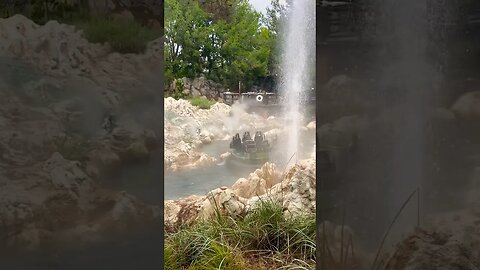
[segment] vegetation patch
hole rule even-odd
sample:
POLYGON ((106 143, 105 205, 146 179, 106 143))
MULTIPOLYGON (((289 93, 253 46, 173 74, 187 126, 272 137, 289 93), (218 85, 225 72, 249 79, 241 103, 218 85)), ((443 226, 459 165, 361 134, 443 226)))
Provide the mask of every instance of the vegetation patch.
POLYGON ((277 34, 274 29, 277 25, 282 7, 277 0, 272 1, 272 7, 267 15, 263 15, 254 9, 248 1, 210 1, 188 0, 165 0, 165 78, 168 85, 177 78, 197 78, 202 76, 233 90, 238 90, 239 81, 242 89, 247 89, 256 84, 260 84, 267 81, 272 81, 277 71, 278 54, 275 47, 277 34), (229 14, 225 16, 224 12, 229 14))
POLYGON ((281 205, 270 201, 262 201, 256 209, 241 217, 233 217, 222 215, 218 209, 215 217, 207 220, 201 220, 174 233, 166 233, 164 260, 166 269, 234 269, 315 269, 315 255, 316 249, 315 236, 316 232, 315 215, 292 218, 286 218, 283 213, 281 205))
POLYGON ((164 35, 162 29, 145 26, 134 20, 129 21, 111 18, 107 15, 96 14, 95 12, 89 11, 88 3, 84 1, 35 0, 27 2, 21 1, 9 3, 0 3, 0 17, 4 18, 12 16, 15 14, 21 14, 29 18, 38 24, 44 24, 51 20, 55 20, 61 23, 71 24, 84 31, 85 38, 93 43, 109 43, 113 51, 120 53, 141 53, 145 51, 147 43, 164 35))
POLYGON ((193 106, 196 106, 202 109, 210 109, 212 105, 213 105, 217 102, 201 97, 192 97, 188 99, 193 106))
POLYGON ((107 43, 111 45, 112 50, 121 53, 141 53, 145 51, 147 43, 160 37, 162 34, 160 29, 149 28, 141 25, 136 22, 128 22, 120 20, 97 17, 92 17, 88 19, 76 21, 74 24, 79 28, 83 30, 86 38, 91 42, 96 43, 107 43))

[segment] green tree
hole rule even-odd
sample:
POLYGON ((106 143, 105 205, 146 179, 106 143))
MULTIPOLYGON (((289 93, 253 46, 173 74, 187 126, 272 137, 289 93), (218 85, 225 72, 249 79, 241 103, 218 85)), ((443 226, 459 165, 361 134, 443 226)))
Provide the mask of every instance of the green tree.
POLYGON ((264 24, 276 35, 280 32, 281 23, 284 18, 285 18, 287 9, 287 5, 280 3, 280 0, 271 0, 270 5, 270 7, 267 7, 266 14, 264 18, 263 19, 264 24))
MULTIPOLYGON (((250 87, 257 79, 267 75, 269 59, 271 55, 271 34, 269 29, 261 24, 261 14, 253 10, 248 1, 244 0, 228 0, 228 19, 211 13, 216 9, 211 7, 208 14, 197 1, 179 0, 166 0, 165 5, 166 23, 165 28, 166 38, 165 42, 166 68, 166 78, 170 81, 176 78, 187 77, 193 78, 201 75, 235 89, 240 80, 244 86, 250 87)), ((225 4, 221 10, 224 12, 225 4)))
POLYGON ((270 30, 271 34, 270 42, 269 46, 271 50, 271 55, 269 59, 268 66, 268 72, 271 77, 276 77, 279 72, 278 68, 280 64, 281 58, 281 48, 282 30, 283 24, 286 20, 287 14, 288 9, 292 1, 287 1, 283 5, 280 0, 271 0, 270 5, 266 10, 266 14, 263 18, 263 24, 270 30))
POLYGON ((271 52, 269 44, 270 34, 268 28, 261 26, 260 21, 261 17, 259 13, 253 10, 247 1, 241 1, 238 4, 233 15, 232 22, 226 25, 226 39, 222 48, 222 54, 225 62, 225 66, 223 70, 227 79, 227 83, 232 87, 236 86, 240 80, 247 87, 251 86, 257 78, 265 76, 267 73, 268 60, 271 52))
POLYGON ((165 27, 165 41, 166 73, 167 77, 170 81, 176 78, 187 77, 192 78, 199 75, 202 71, 200 52, 201 47, 200 45, 203 34, 204 28, 208 25, 210 20, 205 12, 201 9, 196 1, 182 0, 165 0, 165 7, 166 20, 165 27))

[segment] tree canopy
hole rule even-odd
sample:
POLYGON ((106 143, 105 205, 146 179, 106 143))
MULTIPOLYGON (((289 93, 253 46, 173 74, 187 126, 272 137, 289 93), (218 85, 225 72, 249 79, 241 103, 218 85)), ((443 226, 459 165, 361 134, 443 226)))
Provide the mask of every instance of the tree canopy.
MULTIPOLYGON (((210 1, 206 9, 203 1, 193 0, 165 0, 165 37, 166 75, 167 81, 184 77, 193 78, 203 76, 233 89, 237 89, 238 82, 247 87, 273 74, 273 70, 275 50, 275 39, 278 32, 278 14, 277 10, 271 12, 266 16, 254 10, 247 0, 224 0, 210 1)), ((277 4, 277 9, 281 10, 281 5, 277 4)))

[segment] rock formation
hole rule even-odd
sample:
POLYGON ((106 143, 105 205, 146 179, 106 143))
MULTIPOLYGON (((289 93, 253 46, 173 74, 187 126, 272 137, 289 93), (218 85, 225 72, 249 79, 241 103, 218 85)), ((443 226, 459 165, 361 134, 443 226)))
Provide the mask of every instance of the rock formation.
POLYGON ((315 213, 315 196, 316 192, 315 169, 316 164, 314 160, 305 160, 293 166, 282 176, 274 164, 268 163, 264 164, 261 168, 250 174, 249 178, 240 178, 231 188, 223 187, 214 189, 205 196, 198 196, 194 195, 178 200, 166 200, 164 206, 164 223, 167 231, 174 231, 182 225, 187 225, 198 219, 211 217, 216 211, 233 216, 242 215, 256 207, 258 202, 262 200, 271 200, 275 201, 283 206, 285 214, 289 217, 315 213))
POLYGON ((152 41, 143 55, 123 55, 110 52, 108 46, 89 43, 74 27, 51 21, 41 27, 19 14, 7 19, 0 19, 0 103, 0 224, 1 237, 7 245, 37 247, 48 243, 96 241, 115 232, 128 231, 134 228, 140 229, 160 224, 160 213, 158 207, 146 205, 129 194, 103 189, 101 181, 105 172, 131 160, 144 159, 158 147, 158 136, 162 130, 157 120, 163 115, 161 105, 162 98, 157 88, 162 85, 156 78, 163 55, 161 39, 152 41))
POLYGON ((480 212, 478 206, 474 206, 469 209, 444 214, 440 217, 433 220, 431 224, 423 229, 418 229, 405 239, 401 241, 392 253, 385 261, 385 266, 381 268, 386 270, 401 269, 476 269, 480 268, 480 236, 479 232, 480 216, 480 212))
POLYGON ((459 97, 456 102, 452 105, 451 110, 462 119, 472 120, 476 120, 480 119, 480 91, 473 91, 465 94, 459 97))
POLYGON ((200 152, 199 146, 209 143, 215 140, 230 140, 235 133, 244 130, 264 130, 268 131, 281 127, 281 122, 270 119, 268 119, 258 115, 246 113, 243 109, 236 105, 231 107, 223 103, 216 103, 209 109, 201 109, 192 105, 188 100, 176 100, 169 97, 164 100, 165 113, 164 118, 164 131, 165 137, 164 160, 164 168, 168 171, 176 171, 182 169, 194 168, 211 165, 218 161, 218 157, 212 157, 200 152))
MULTIPOLYGON (((194 97, 199 97, 203 96, 209 99, 218 100, 221 98, 221 93, 225 92, 226 90, 221 84, 213 82, 214 81, 209 80, 204 77, 201 77, 192 79, 188 78, 181 78, 181 82, 183 85, 183 95, 190 95, 194 97)), ((171 91, 176 88, 176 85, 178 82, 173 81, 169 89, 165 90, 171 91)))

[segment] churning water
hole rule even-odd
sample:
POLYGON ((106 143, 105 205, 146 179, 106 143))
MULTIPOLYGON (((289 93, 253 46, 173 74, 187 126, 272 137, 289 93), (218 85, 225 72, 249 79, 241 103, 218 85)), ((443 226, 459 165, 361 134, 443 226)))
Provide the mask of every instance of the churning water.
POLYGON ((302 103, 303 97, 307 91, 312 85, 312 69, 315 56, 315 1, 295 0, 289 10, 288 18, 285 23, 284 28, 282 48, 281 77, 282 78, 279 86, 280 92, 285 98, 286 102, 285 106, 286 122, 289 132, 287 141, 285 145, 285 158, 288 159, 293 156, 296 161, 298 159, 297 155, 299 150, 299 141, 300 135, 299 131, 304 121, 302 109, 304 107, 302 103))

